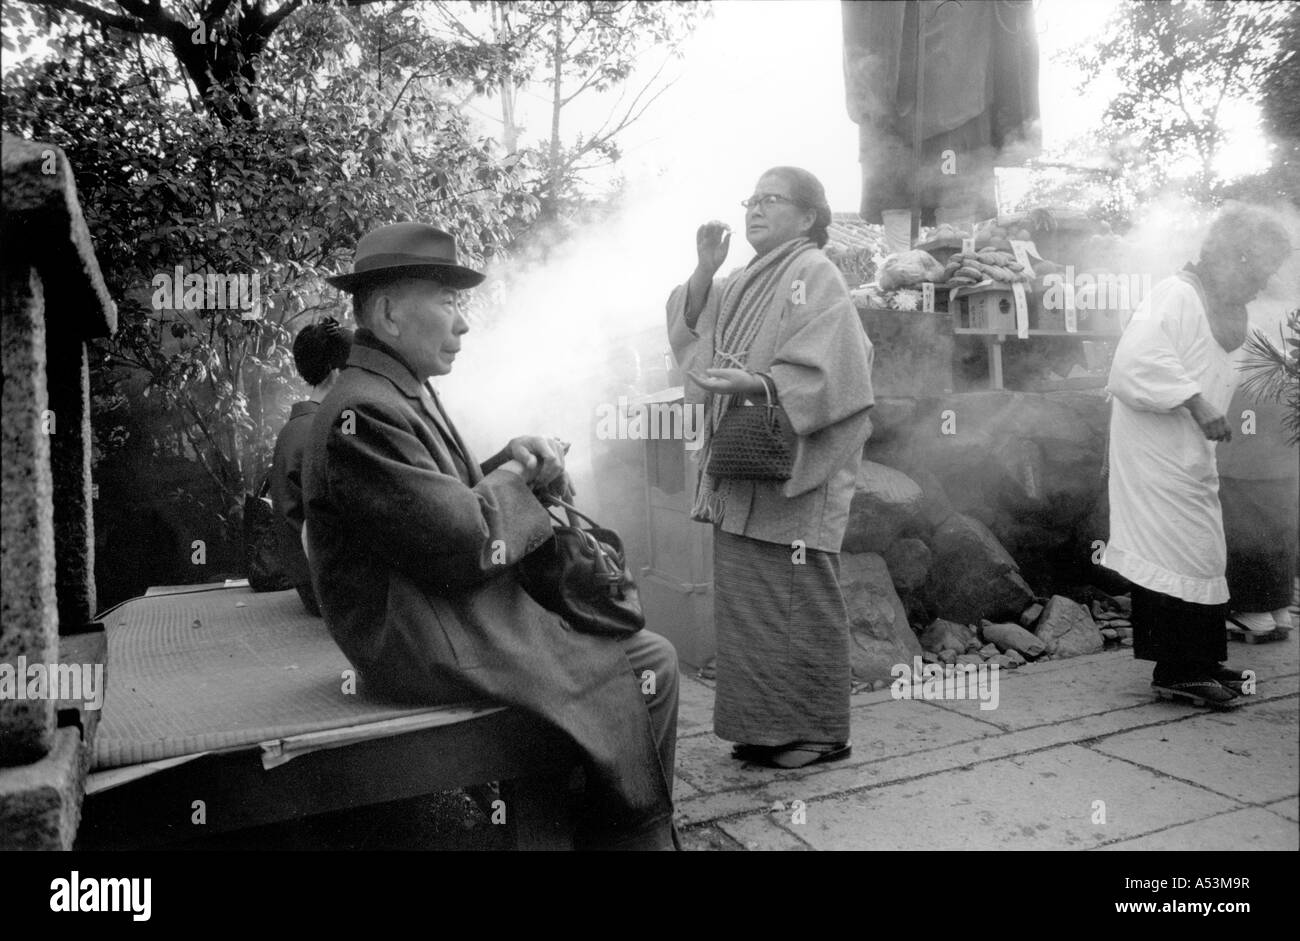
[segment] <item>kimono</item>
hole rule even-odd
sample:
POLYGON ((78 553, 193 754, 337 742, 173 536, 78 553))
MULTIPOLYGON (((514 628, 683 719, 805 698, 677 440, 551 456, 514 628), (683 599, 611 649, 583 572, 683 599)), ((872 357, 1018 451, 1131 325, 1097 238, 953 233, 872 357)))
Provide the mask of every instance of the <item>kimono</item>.
MULTIPOLYGON (((808 245, 775 273, 775 279, 755 302, 764 309, 762 322, 745 358, 744 369, 770 375, 795 435, 792 476, 787 482, 730 481, 726 509, 719 524, 722 531, 787 546, 799 538, 808 548, 835 553, 841 548, 863 447, 872 427, 867 412, 875 404, 870 378, 874 352, 838 268, 819 250, 808 245)), ((675 288, 668 301, 668 333, 674 355, 684 371, 702 372, 713 366, 722 301, 763 258, 723 278, 716 279, 694 329, 685 325, 686 284, 675 288)), ((685 389, 687 405, 712 404, 713 397, 690 382, 685 389)), ((711 432, 706 421, 703 445, 695 454, 703 459, 711 432)), ((788 247, 773 249, 772 256, 788 247)))
POLYGON ((689 372, 740 362, 746 370, 770 376, 794 432, 792 479, 782 482, 713 478, 705 472, 718 401, 691 383, 685 392, 688 406, 701 401, 709 412, 697 460, 696 519, 714 524, 714 620, 718 646, 715 732, 723 739, 759 746, 781 746, 796 742, 847 742, 851 677, 847 610, 838 581, 838 560, 864 444, 870 432, 872 349, 839 270, 808 239, 784 244, 714 284, 693 330, 685 322, 686 285, 674 289, 667 304, 669 338, 678 362, 689 372), (753 325, 743 350, 724 349, 730 318, 748 317, 753 325))
POLYGON ((278 517, 277 529, 280 560, 308 612, 317 617, 320 613, 311 584, 310 570, 301 543, 301 534, 304 518, 302 482, 302 468, 313 417, 320 405, 315 401, 301 401, 292 406, 289 419, 278 435, 274 450, 270 478, 270 496, 278 517))

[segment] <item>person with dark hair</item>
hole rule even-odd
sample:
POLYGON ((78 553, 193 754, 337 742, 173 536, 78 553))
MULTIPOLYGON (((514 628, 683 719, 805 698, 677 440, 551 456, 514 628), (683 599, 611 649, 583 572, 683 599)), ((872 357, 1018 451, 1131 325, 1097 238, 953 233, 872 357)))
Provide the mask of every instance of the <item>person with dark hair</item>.
POLYGON ((547 722, 574 742, 586 758, 586 809, 580 834, 583 846, 613 849, 676 849, 679 843, 671 816, 679 686, 676 653, 667 639, 644 629, 625 639, 579 632, 535 601, 518 578, 518 562, 553 537, 553 522, 538 494, 553 493, 564 478, 564 446, 541 436, 518 436, 485 463, 476 461, 427 380, 450 373, 469 327, 460 307, 459 290, 481 284, 484 275, 458 263, 454 237, 430 225, 402 222, 372 231, 359 241, 352 272, 328 280, 358 299, 359 328, 347 365, 323 403, 314 423, 304 471, 306 506, 305 542, 326 626, 368 688, 404 701, 448 703, 487 698, 518 707, 547 722))
POLYGON ((790 769, 849 755, 851 677, 848 612, 838 578, 838 560, 864 444, 870 433, 872 348, 840 272, 822 251, 831 215, 821 183, 804 169, 778 166, 762 175, 746 207, 746 237, 758 255, 743 268, 714 280, 729 251, 729 231, 717 221, 700 226, 696 239, 698 265, 688 281, 673 291, 667 305, 669 335, 675 356, 692 382, 686 403, 706 408, 692 518, 713 525, 717 686, 714 725, 717 736, 736 743, 734 758, 790 769), (748 400, 762 404, 770 399, 784 410, 793 433, 791 478, 785 481, 744 479, 709 472, 713 438, 728 410, 748 400))
POLYGON ((313 418, 337 376, 346 364, 352 345, 353 331, 343 328, 334 318, 325 318, 322 322, 305 326, 295 337, 292 350, 296 371, 312 389, 308 399, 292 405, 289 419, 278 435, 273 454, 270 482, 270 496, 280 521, 278 546, 280 558, 307 611, 314 616, 320 617, 320 610, 312 585, 310 572, 301 541, 304 518, 302 478, 303 458, 313 418))
POLYGON ((1240 377, 1234 355, 1247 338, 1246 304, 1256 297, 1290 252, 1287 230, 1261 209, 1230 208, 1214 220, 1197 261, 1158 285, 1140 304, 1118 342, 1107 387, 1112 396, 1109 473, 1110 534, 1101 562, 1131 581, 1135 658, 1155 662, 1152 685, 1158 696, 1218 708, 1235 708, 1245 685, 1242 672, 1226 668, 1227 554, 1215 448, 1233 435, 1226 411, 1240 377))

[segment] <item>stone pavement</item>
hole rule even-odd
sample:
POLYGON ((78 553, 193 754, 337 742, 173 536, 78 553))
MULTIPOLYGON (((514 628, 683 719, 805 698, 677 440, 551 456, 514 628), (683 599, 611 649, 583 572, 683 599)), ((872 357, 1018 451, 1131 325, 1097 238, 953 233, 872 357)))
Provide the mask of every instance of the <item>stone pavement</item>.
POLYGON ((982 711, 976 701, 894 700, 888 690, 855 694, 852 701, 853 754, 849 760, 782 772, 731 760, 730 745, 712 734, 713 684, 694 677, 683 677, 678 751, 677 814, 686 847, 693 850, 1100 849, 1139 850, 1300 850, 1300 632, 1294 630, 1285 642, 1252 645, 1230 642, 1228 666, 1256 670, 1258 691, 1234 712, 1219 712, 1157 700, 1149 688, 1151 664, 1134 660, 1130 648, 1001 671, 998 708, 982 711))

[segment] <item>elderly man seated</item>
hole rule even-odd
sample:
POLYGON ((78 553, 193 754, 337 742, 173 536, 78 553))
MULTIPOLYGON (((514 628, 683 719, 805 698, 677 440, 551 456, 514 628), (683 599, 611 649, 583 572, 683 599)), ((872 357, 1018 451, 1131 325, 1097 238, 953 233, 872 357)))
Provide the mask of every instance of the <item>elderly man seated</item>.
POLYGON ((676 849, 671 798, 675 750, 678 680, 675 650, 665 639, 644 629, 627 641, 577 632, 526 594, 515 572, 517 563, 551 536, 552 520, 535 493, 562 477, 564 455, 558 443, 537 436, 516 438, 483 465, 472 456, 427 380, 450 372, 469 326, 458 308, 458 291, 481 284, 485 276, 458 264, 454 237, 429 225, 402 222, 369 232, 358 244, 352 273, 328 279, 352 294, 358 329, 346 367, 322 403, 314 422, 304 473, 308 550, 315 589, 330 633, 370 688, 400 699, 446 703, 487 697, 522 708, 552 724, 576 743, 585 757, 587 788, 581 842, 593 848, 676 849))

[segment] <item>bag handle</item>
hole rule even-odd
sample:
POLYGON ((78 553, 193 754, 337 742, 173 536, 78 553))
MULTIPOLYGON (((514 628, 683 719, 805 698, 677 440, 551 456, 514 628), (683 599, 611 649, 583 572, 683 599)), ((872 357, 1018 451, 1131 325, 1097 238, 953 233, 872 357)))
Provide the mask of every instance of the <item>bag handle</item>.
POLYGON ((548 494, 539 497, 539 501, 550 511, 556 508, 563 508, 569 517, 569 524, 581 538, 586 550, 593 558, 594 564, 593 579, 614 597, 622 598, 623 594, 623 559, 617 555, 612 559, 599 540, 590 532, 590 528, 601 528, 597 522, 571 504, 558 497, 548 494), (584 530, 579 524, 579 520, 589 523, 589 529, 584 530))
POLYGON ((761 407, 767 408, 767 419, 772 431, 776 432, 780 426, 777 417, 777 410, 780 406, 776 405, 773 400, 774 392, 774 380, 760 373, 753 373, 763 385, 766 398, 766 405, 761 407))
POLYGON ((543 506, 548 508, 548 513, 551 508, 561 508, 565 510, 569 518, 569 525, 580 529, 577 520, 585 521, 590 528, 601 528, 597 522, 571 504, 556 496, 548 494, 538 497, 543 506))

